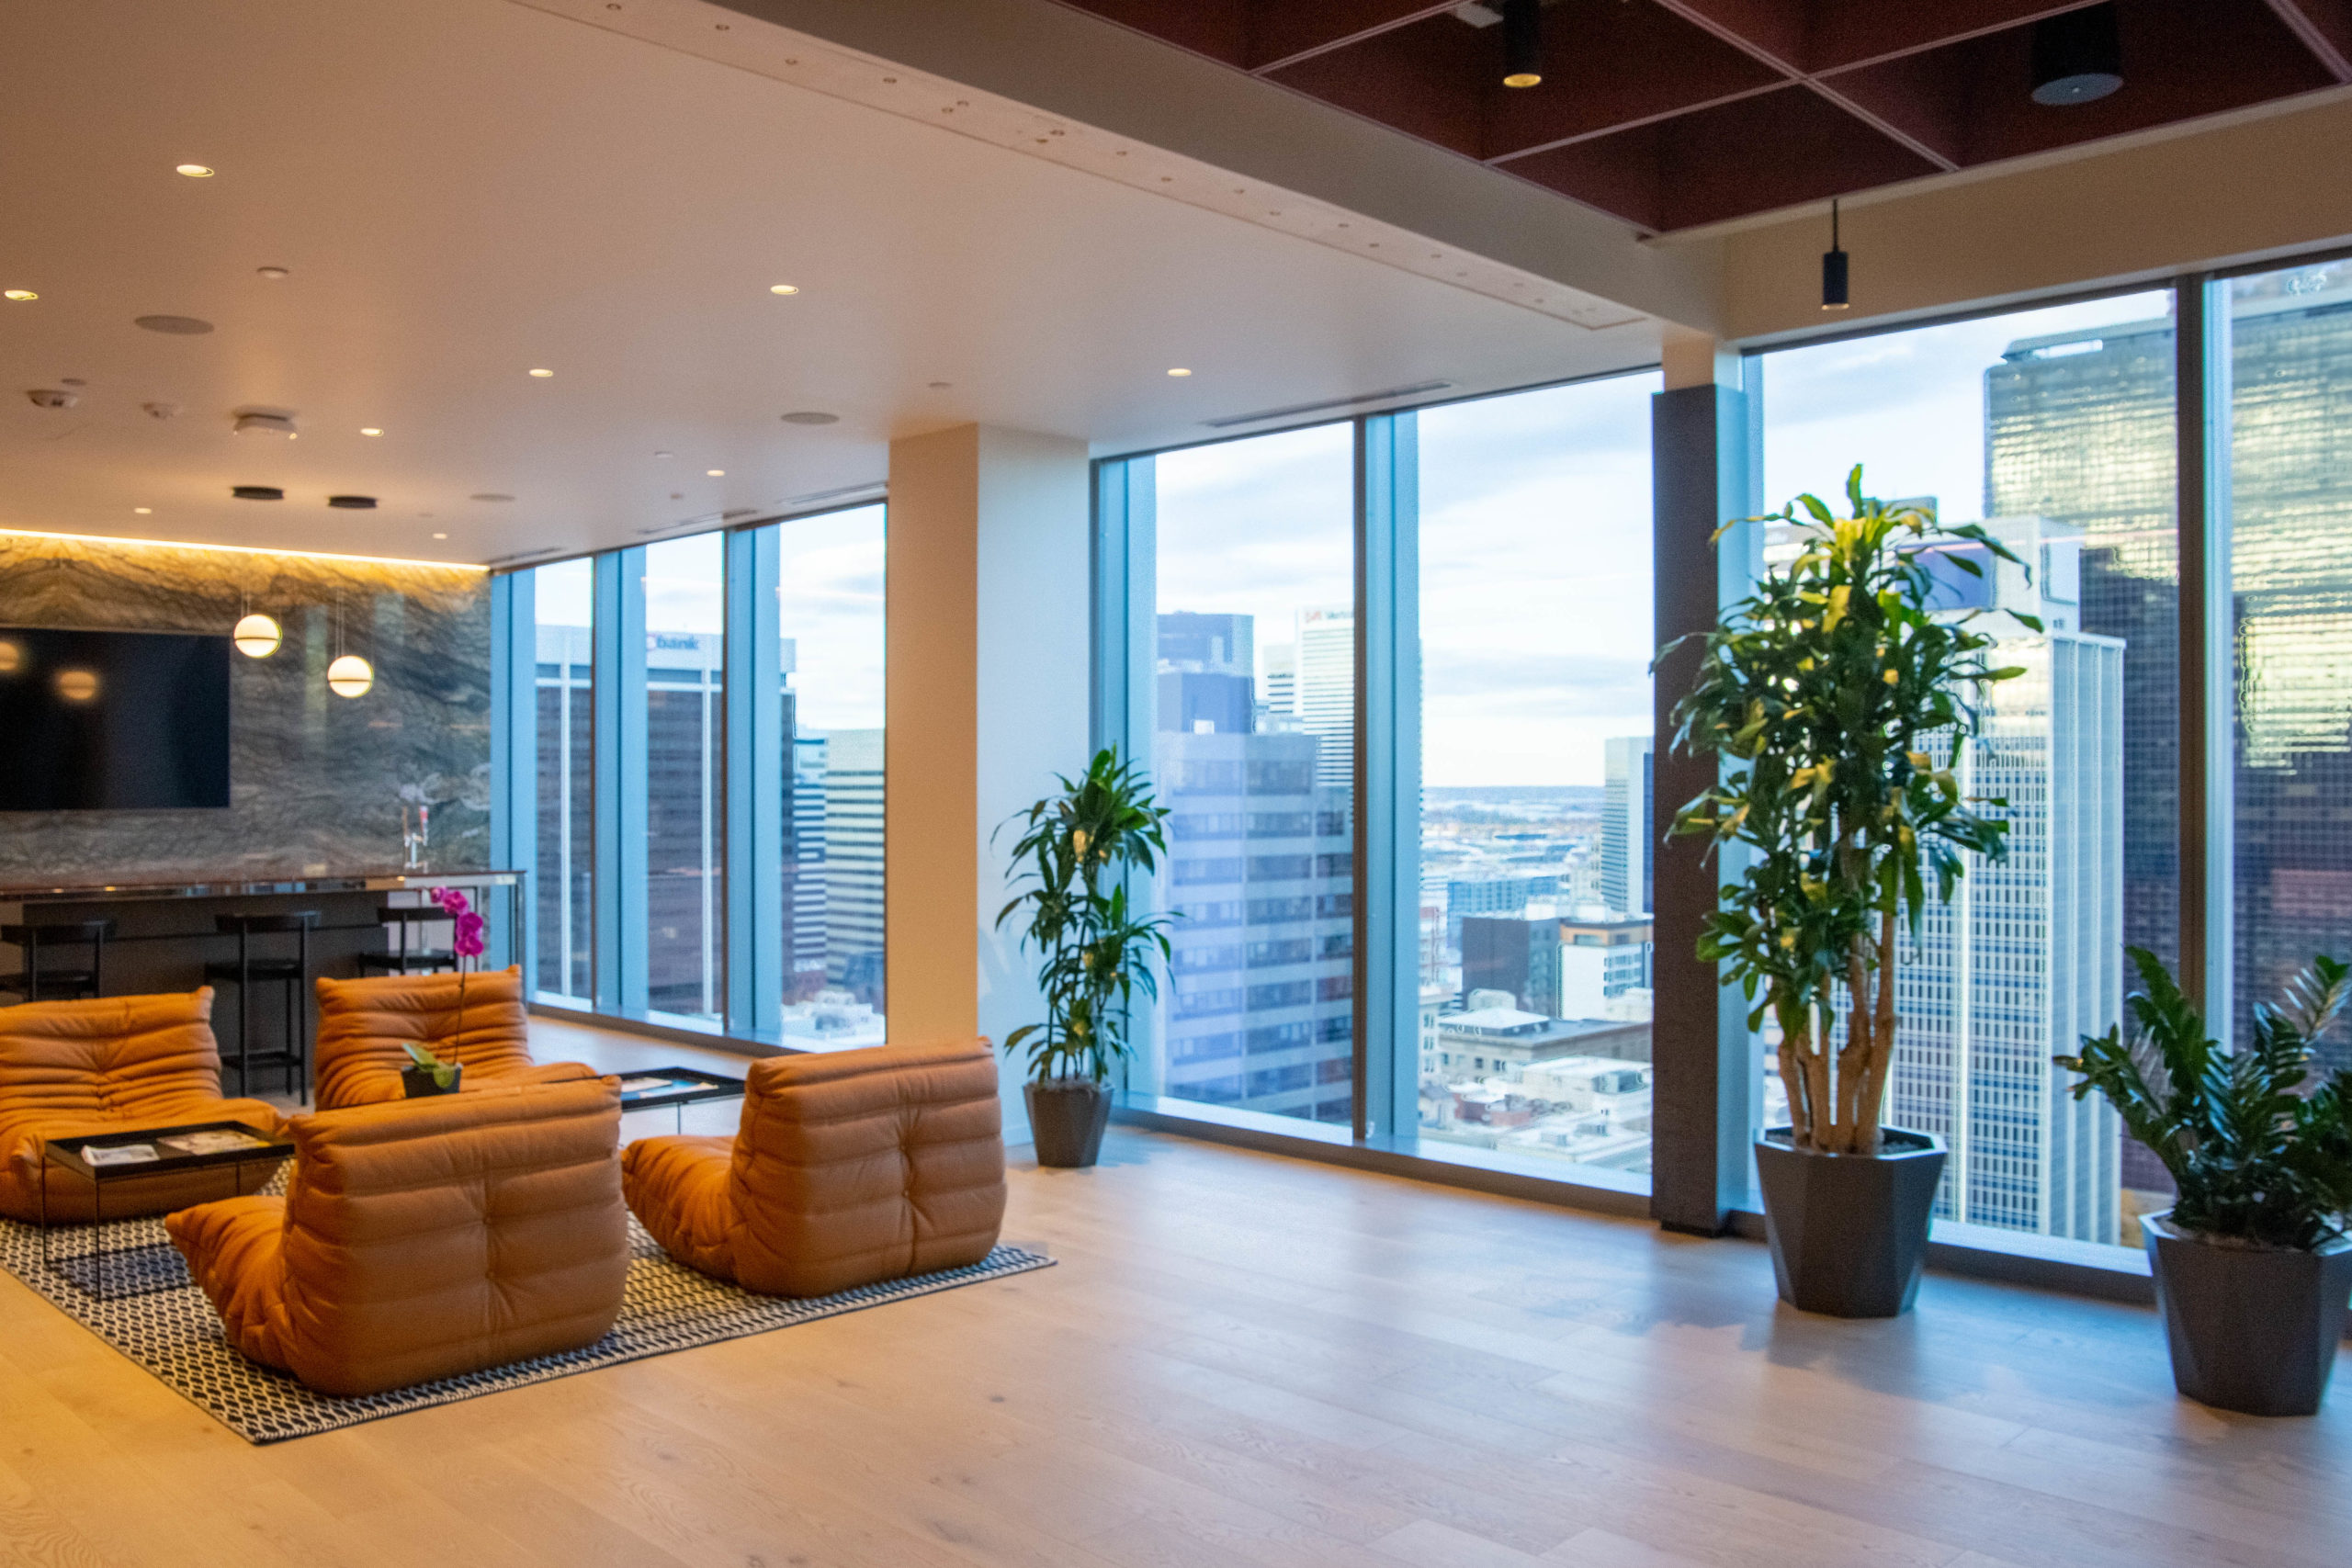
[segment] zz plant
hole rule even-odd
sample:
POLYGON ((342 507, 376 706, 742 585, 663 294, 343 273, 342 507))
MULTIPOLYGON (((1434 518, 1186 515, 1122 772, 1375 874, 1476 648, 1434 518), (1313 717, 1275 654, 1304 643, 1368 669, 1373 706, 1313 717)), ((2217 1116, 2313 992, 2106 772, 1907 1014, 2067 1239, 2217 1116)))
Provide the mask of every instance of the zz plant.
POLYGON ((1038 1083, 1081 1077, 1100 1085, 1129 1053, 1128 1011, 1134 992, 1158 996, 1148 960, 1156 953, 1164 964, 1170 953, 1165 915, 1139 913, 1128 897, 1126 873, 1153 871, 1166 850, 1164 822, 1170 812, 1158 805, 1145 778, 1112 747, 1099 751, 1078 780, 1057 774, 1059 792, 1040 799, 1004 824, 1023 828, 1012 851, 1023 889, 1001 909, 997 929, 1025 914, 1022 942, 1040 955, 1038 976, 1047 1019, 1012 1030, 1004 1043, 1009 1052, 1027 1046, 1031 1077, 1038 1083))
MULTIPOLYGON (((1846 518, 1809 493, 1755 523, 1787 523, 1801 551, 1770 571, 1702 637, 1694 683, 1672 712, 1675 745, 1726 762, 1721 783, 1679 811, 1671 831, 1746 850, 1703 930, 1697 955, 1730 964, 1759 1028, 1769 1012, 1780 1029, 1778 1057, 1797 1150, 1874 1156, 1894 1042, 1898 925, 1906 921, 1916 940, 1930 886, 1947 902, 1964 872, 1963 852, 1999 857, 2006 850, 2005 800, 1964 795, 1959 775, 1986 689, 2024 671, 1988 663, 1995 637, 1976 625, 1983 613, 1938 611, 1926 547, 1964 540, 2015 564, 2018 557, 1976 525, 1940 527, 1930 509, 1866 497, 1859 465, 1848 476, 1846 518)), ((1976 560, 1948 552, 1952 567, 1981 577, 1976 560)))
POLYGON ((2157 957, 2143 948, 2127 950, 2144 987, 2127 998, 2139 1032, 2128 1044, 2120 1026, 2083 1040, 2078 1055, 2054 1058, 2081 1077, 2072 1089, 2078 1101, 2096 1090, 2114 1107, 2126 1128, 2163 1161, 2177 1187, 2170 1220, 2178 1230, 2241 1244, 2315 1250, 2340 1235, 2352 1207, 2352 1070, 2306 1093, 2314 1043, 2338 1020, 2352 994, 2352 965, 2323 956, 2290 980, 2278 1002, 2256 1005, 2251 1042, 2233 1053, 2209 1036, 2203 1018, 2157 957))

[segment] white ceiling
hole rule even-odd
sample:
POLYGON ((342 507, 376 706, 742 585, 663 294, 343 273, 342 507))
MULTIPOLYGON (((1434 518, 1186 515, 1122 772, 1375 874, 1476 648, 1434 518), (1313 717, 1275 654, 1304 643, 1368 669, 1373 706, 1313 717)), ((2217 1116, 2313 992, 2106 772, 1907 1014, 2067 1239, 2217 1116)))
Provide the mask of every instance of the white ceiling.
MULTIPOLYGON (((37 289, 38 301, 0 304, 0 526, 473 561, 624 543, 727 511, 772 512, 795 498, 883 479, 889 438, 970 420, 1088 438, 1102 452, 1206 438, 1205 420, 1441 378, 1476 390, 1618 368, 1656 357, 1658 328, 1647 320, 1600 331, 886 110, 504 0, 399 0, 334 6, 202 0, 83 0, 0 8, 0 288, 37 289), (234 409, 293 410, 300 441, 230 434, 234 409), (131 324, 151 312, 212 321, 209 336, 162 336, 131 324), (85 380, 73 411, 36 409, 24 392, 85 380), (282 485, 283 502, 234 502, 236 483, 282 485), (339 491, 379 496, 375 513, 326 509, 339 491), (840 414, 821 429, 780 423, 797 409, 840 414), (186 161, 216 167, 210 180, 174 173, 186 161), (181 405, 168 422, 141 412, 153 400, 181 405)), ((712 9, 747 34, 766 25, 712 9)))

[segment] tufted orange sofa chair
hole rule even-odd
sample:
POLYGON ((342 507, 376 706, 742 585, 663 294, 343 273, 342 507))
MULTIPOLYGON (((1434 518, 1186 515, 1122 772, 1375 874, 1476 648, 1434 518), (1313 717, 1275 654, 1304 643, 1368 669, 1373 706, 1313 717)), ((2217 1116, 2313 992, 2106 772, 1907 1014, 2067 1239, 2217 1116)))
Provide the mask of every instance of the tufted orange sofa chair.
POLYGON ((227 1339, 245 1355, 332 1395, 361 1395, 593 1344, 609 1332, 621 1306, 630 1252, 618 1163, 619 1095, 616 1080, 520 1086, 292 1117, 287 1126, 298 1148, 287 1198, 238 1197, 170 1213, 165 1228, 221 1317, 227 1339))
POLYGON ((397 975, 348 980, 322 977, 316 982, 319 1010, 315 1075, 315 1103, 321 1111, 403 1100, 401 1070, 413 1065, 403 1046, 414 1043, 444 1060, 463 1064, 460 1092, 522 1083, 548 1083, 597 1077, 595 1070, 580 1063, 535 1064, 529 1053, 520 968, 464 976, 463 1028, 459 1032, 459 976, 455 974, 397 975))
MULTIPOLYGON (((0 1010, 0 1213, 25 1222, 38 1219, 45 1139, 235 1120, 273 1136, 280 1124, 277 1111, 261 1100, 220 1098, 220 1064, 209 1021, 213 992, 209 987, 193 992, 28 1003, 0 1010)), ((238 1179, 232 1168, 108 1181, 107 1203, 108 1217, 161 1212, 221 1195, 224 1182, 238 1179)), ((50 1173, 48 1213, 52 1220, 87 1221, 93 1214, 91 1190, 61 1169, 50 1173)), ((254 1181, 267 1179, 268 1168, 243 1168, 254 1181)))
POLYGON ((804 1297, 981 1261, 996 1243, 1007 1199, 997 1075, 990 1045, 985 1039, 907 1047, 893 1046, 763 1059, 751 1066, 739 1134, 734 1137, 658 1137, 633 1142, 623 1155, 624 1188, 631 1212, 672 1256, 701 1272, 761 1293, 804 1297))

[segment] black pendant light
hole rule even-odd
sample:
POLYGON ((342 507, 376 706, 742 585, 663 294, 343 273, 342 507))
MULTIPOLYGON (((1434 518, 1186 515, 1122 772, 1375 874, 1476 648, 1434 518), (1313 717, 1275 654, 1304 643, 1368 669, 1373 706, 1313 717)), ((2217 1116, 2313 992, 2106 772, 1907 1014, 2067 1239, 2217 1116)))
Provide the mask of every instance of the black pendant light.
POLYGON ((2068 107, 2092 102, 2114 93, 2123 85, 2116 7, 2109 2, 2049 17, 2034 24, 2030 37, 2032 101, 2046 107, 2068 107))
POLYGON ((1849 309, 1849 258, 1839 243, 1839 204, 1837 198, 1832 199, 1832 246, 1822 257, 1822 308, 1826 312, 1849 309))
POLYGON ((1504 0, 1501 7, 1504 37, 1505 72, 1502 84, 1509 88, 1530 88, 1541 84, 1541 0, 1504 0))

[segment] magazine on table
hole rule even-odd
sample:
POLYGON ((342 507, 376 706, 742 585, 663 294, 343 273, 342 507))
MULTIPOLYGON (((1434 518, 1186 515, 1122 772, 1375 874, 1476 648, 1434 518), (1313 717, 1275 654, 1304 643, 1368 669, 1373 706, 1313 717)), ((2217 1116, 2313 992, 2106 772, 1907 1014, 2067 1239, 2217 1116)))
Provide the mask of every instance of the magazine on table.
POLYGON ((680 1081, 667 1077, 650 1076, 623 1078, 620 1082, 620 1090, 624 1095, 639 1094, 663 1091, 681 1087, 680 1081))
POLYGON ((220 1129, 168 1135, 155 1140, 161 1147, 174 1154, 185 1156, 202 1156, 266 1146, 266 1141, 252 1133, 234 1129, 220 1129))
POLYGON ((158 1161, 163 1156, 153 1143, 141 1142, 135 1144, 96 1145, 84 1145, 80 1152, 83 1160, 92 1168, 109 1167, 158 1161))

